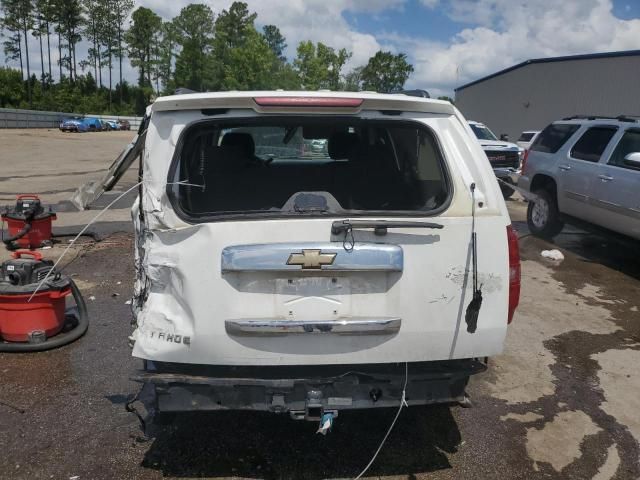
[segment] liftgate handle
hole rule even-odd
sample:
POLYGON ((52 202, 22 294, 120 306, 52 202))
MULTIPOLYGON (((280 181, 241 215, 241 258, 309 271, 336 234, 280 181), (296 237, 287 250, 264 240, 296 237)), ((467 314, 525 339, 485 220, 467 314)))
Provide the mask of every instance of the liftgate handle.
POLYGON ((39 252, 27 250, 21 249, 23 250, 18 250, 11 253, 12 258, 17 259, 22 258, 23 255, 28 255, 33 257, 36 261, 40 261, 43 257, 41 253, 39 252))

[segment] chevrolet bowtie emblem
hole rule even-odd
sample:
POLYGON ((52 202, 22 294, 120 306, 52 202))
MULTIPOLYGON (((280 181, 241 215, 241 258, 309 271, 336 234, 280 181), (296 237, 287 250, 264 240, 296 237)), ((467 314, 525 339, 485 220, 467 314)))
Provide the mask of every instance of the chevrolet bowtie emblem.
POLYGON ((328 253, 322 254, 320 249, 303 249, 301 253, 294 253, 290 254, 286 265, 298 265, 302 267, 302 269, 321 269, 323 265, 331 265, 334 261, 337 253, 328 253))

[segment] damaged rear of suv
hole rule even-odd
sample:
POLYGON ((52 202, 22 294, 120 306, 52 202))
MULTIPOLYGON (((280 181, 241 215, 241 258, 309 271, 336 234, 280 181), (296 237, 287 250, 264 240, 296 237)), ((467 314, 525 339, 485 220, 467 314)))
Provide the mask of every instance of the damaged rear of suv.
POLYGON ((500 190, 482 150, 460 113, 450 103, 395 94, 312 92, 232 92, 182 95, 159 98, 148 111, 142 156, 140 197, 132 209, 136 230, 137 277, 134 304, 133 356, 144 360, 144 369, 134 378, 155 391, 158 412, 201 410, 260 410, 289 413, 294 418, 317 420, 325 413, 346 409, 397 406, 403 396, 409 405, 463 401, 469 376, 487 368, 482 358, 500 353, 518 299, 520 278, 517 244, 500 190), (324 148, 306 148, 315 142, 324 148))

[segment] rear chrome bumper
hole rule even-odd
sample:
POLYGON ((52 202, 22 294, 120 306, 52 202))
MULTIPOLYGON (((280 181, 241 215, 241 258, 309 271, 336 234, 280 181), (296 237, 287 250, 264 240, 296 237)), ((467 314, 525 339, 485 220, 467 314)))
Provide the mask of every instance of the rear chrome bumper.
MULTIPOLYGON (((154 410, 161 412, 236 410, 269 411, 276 413, 288 412, 294 419, 318 420, 325 411, 389 407, 397 407, 401 399, 405 378, 405 363, 385 364, 268 367, 229 367, 150 362, 146 361, 146 370, 131 378, 152 388, 155 394, 154 410)), ((470 375, 486 371, 486 364, 476 359, 408 363, 406 398, 408 405, 421 405, 462 401, 470 375)))
POLYGON ((228 334, 238 336, 279 336, 293 334, 324 334, 328 333, 350 335, 392 335, 400 331, 401 319, 392 317, 368 318, 352 317, 348 319, 313 321, 297 321, 282 319, 252 319, 226 320, 225 327, 228 334))

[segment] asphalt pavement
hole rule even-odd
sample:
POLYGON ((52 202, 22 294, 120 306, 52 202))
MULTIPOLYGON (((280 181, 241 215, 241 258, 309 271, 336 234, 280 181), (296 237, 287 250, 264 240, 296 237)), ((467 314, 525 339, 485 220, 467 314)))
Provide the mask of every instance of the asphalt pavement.
MULTIPOLYGON (((529 235, 524 221, 525 203, 518 199, 507 204, 520 237, 523 274, 521 304, 509 329, 505 353, 489 360, 489 371, 472 378, 468 391, 474 408, 454 406, 413 407, 403 411, 388 441, 365 478, 404 479, 640 479, 640 297, 640 259, 637 248, 568 227, 552 244, 529 235), (548 248, 559 248, 566 258, 561 262, 546 261, 539 253, 548 248)), ((199 413, 180 416, 170 425, 154 428, 150 436, 145 436, 136 417, 125 410, 125 404, 140 388, 128 379, 142 364, 132 357, 128 344, 131 316, 128 300, 134 283, 132 236, 126 222, 126 203, 117 216, 103 224, 99 243, 87 238, 72 248, 65 262, 65 273, 73 276, 87 300, 91 321, 87 335, 75 343, 53 351, 33 354, 0 354, 0 479, 152 479, 169 478, 330 479, 353 478, 367 464, 396 413, 395 409, 341 413, 329 436, 316 435, 317 424, 292 420, 286 415, 247 412, 199 413)), ((60 212, 61 223, 69 234, 81 224, 76 212, 60 212)), ((60 237, 54 248, 43 252, 52 259, 66 246, 70 237, 60 237)), ((50 200, 62 206, 62 196, 50 200)))

